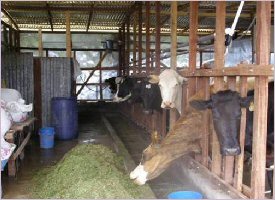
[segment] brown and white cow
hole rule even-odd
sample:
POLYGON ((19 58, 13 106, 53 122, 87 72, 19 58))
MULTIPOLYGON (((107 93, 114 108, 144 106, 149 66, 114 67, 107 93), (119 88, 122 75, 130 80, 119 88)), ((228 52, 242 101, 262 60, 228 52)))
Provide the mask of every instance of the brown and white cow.
POLYGON ((239 93, 229 90, 220 91, 215 94, 213 94, 209 100, 198 100, 202 97, 201 92, 197 93, 191 100, 191 107, 188 107, 187 113, 176 122, 172 129, 158 146, 151 145, 144 150, 140 164, 135 170, 131 172, 130 177, 131 179, 135 179, 135 182, 140 185, 145 184, 146 181, 158 177, 172 162, 172 161, 184 155, 192 152, 199 153, 201 149, 199 143, 201 136, 203 126, 202 121, 202 110, 209 108, 212 110, 213 122, 216 133, 217 133, 220 145, 220 151, 222 155, 238 155, 240 151, 238 136, 239 135, 240 125, 241 107, 248 107, 252 98, 249 97, 245 98, 240 97, 239 93))

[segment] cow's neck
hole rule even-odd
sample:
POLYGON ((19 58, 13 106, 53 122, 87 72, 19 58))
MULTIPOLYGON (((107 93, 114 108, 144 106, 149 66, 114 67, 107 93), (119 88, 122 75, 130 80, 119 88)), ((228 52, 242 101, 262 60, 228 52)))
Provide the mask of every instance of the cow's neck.
POLYGON ((177 90, 177 94, 175 100, 175 106, 178 111, 180 114, 181 116, 181 112, 182 104, 181 106, 182 102, 182 93, 181 86, 182 85, 178 86, 177 90))

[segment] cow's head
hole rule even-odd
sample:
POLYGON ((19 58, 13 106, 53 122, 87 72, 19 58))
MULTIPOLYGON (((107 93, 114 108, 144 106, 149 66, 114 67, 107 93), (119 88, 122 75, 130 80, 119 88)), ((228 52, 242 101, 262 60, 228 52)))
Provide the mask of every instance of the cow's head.
POLYGON ((178 92, 181 88, 181 86, 184 80, 188 80, 178 74, 175 70, 169 69, 167 69, 163 71, 159 76, 153 75, 149 81, 151 83, 158 83, 158 84, 160 88, 162 100, 161 107, 164 108, 175 108, 176 106, 175 104, 177 96, 180 93, 178 92))
POLYGON ((118 94, 120 89, 120 85, 124 82, 125 78, 126 77, 116 77, 115 79, 116 89, 116 93, 113 98, 114 103, 115 102, 118 102, 123 101, 123 98, 119 97, 118 94))
POLYGON ((104 82, 109 85, 109 88, 112 94, 115 94, 117 90, 117 85, 115 81, 117 77, 110 77, 112 78, 105 79, 105 81, 104 82))
POLYGON ((161 109, 161 101, 162 101, 160 89, 157 84, 153 84, 149 82, 146 80, 144 80, 140 85, 140 96, 142 100, 144 111, 147 115, 148 114, 152 113, 153 110, 157 110, 161 109))
POLYGON ((199 110, 212 109, 212 114, 215 131, 216 131, 220 145, 220 151, 222 155, 239 155, 240 153, 239 137, 241 113, 241 107, 249 107, 251 100, 252 102, 252 97, 240 97, 239 93, 229 90, 220 91, 215 94, 213 94, 209 100, 195 100, 190 102, 191 106, 199 110))

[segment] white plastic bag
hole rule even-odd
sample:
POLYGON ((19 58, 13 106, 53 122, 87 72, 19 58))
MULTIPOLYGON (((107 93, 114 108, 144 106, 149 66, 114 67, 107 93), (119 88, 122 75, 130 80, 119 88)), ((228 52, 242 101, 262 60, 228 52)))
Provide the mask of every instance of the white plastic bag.
POLYGON ((23 101, 22 101, 18 100, 20 101, 15 101, 7 102, 6 104, 6 108, 9 113, 10 113, 11 117, 14 122, 21 122, 27 119, 28 112, 31 112, 33 108, 33 105, 31 104, 27 105, 23 104, 23 101))

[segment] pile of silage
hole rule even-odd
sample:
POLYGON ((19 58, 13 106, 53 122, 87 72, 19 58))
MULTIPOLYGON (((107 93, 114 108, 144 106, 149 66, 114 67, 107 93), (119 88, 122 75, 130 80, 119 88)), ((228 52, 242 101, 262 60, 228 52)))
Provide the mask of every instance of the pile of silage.
POLYGON ((143 186, 136 186, 130 179, 124 168, 123 159, 106 147, 102 145, 84 144, 79 144, 66 154, 63 159, 54 166, 39 171, 34 175, 33 179, 32 198, 65 198, 69 199, 86 198, 90 199, 117 198, 123 199, 136 198, 145 198, 142 194, 143 186))

